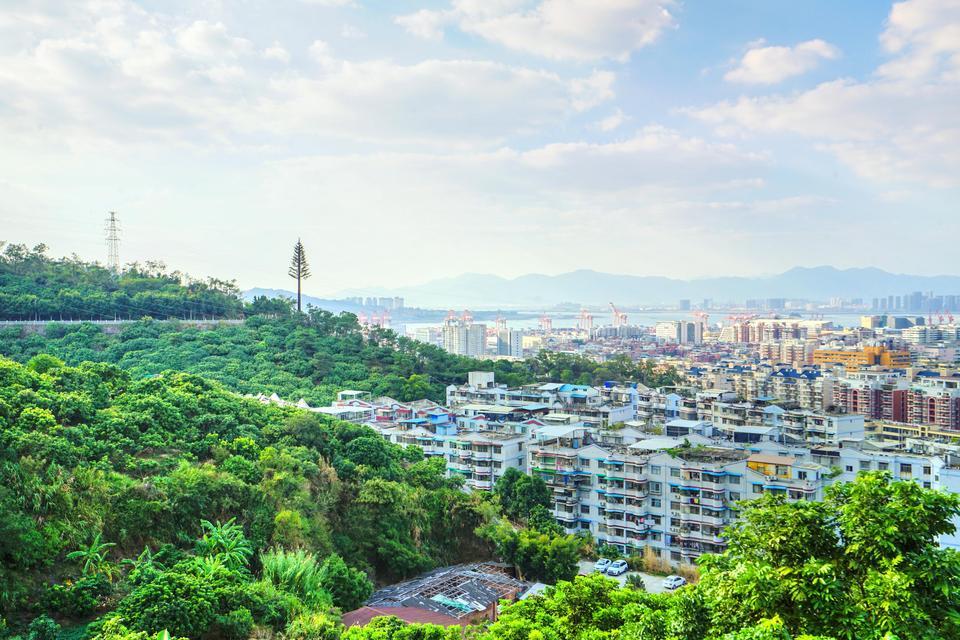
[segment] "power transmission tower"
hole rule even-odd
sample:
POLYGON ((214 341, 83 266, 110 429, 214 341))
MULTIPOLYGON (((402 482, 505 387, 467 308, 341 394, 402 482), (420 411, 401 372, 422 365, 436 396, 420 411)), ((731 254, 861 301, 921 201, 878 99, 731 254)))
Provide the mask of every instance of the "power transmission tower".
POLYGON ((120 231, 119 226, 119 222, 116 212, 111 211, 106 221, 105 231, 106 233, 106 241, 108 253, 107 266, 115 273, 119 273, 120 267, 119 250, 120 240, 119 235, 120 231))

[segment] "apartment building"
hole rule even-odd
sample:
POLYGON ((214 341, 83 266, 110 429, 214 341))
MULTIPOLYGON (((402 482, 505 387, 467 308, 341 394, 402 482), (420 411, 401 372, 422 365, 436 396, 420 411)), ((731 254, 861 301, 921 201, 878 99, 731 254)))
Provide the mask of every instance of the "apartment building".
POLYGON ((638 391, 634 386, 608 383, 601 387, 560 383, 544 383, 511 388, 496 383, 493 372, 471 372, 465 385, 449 385, 446 390, 447 406, 457 410, 464 409, 472 405, 501 406, 500 413, 508 413, 515 410, 526 408, 533 412, 571 413, 590 425, 602 428, 632 420, 636 418, 638 391))
POLYGON ((818 349, 814 351, 813 358, 814 364, 824 367, 828 366, 839 365, 849 370, 857 369, 865 367, 877 366, 893 368, 900 367, 909 367, 911 363, 911 353, 907 350, 893 350, 881 345, 864 347, 853 349, 818 349))
POLYGON ((902 422, 906 421, 907 411, 908 380, 899 373, 883 371, 853 371, 835 381, 833 385, 832 404, 842 411, 861 414, 869 418, 902 422))
POLYGON ((939 429, 960 432, 960 376, 943 377, 926 376, 917 378, 910 387, 907 394, 907 421, 912 423, 933 425, 939 429))
POLYGON ((614 545, 624 553, 639 553, 649 546, 659 555, 675 562, 690 562, 703 553, 719 553, 726 547, 720 531, 736 519, 735 502, 768 493, 779 493, 789 500, 818 500, 826 480, 823 467, 809 461, 720 446, 702 446, 707 439, 692 437, 699 446, 673 438, 654 438, 619 447, 594 443, 589 434, 555 432, 550 442, 539 442, 531 447, 531 472, 543 478, 554 492, 554 515, 570 532, 589 531, 598 542, 614 545))
POLYGON ((483 357, 486 352, 486 325, 481 323, 474 323, 464 319, 453 318, 447 321, 442 328, 442 347, 449 353, 474 357, 483 357))
POLYGON ((464 478, 465 487, 471 490, 491 491, 499 477, 510 468, 514 468, 522 472, 527 473, 527 460, 525 448, 529 441, 527 434, 507 433, 496 431, 482 431, 459 434, 451 443, 448 458, 448 473, 459 475, 464 478))
POLYGON ((919 372, 911 379, 899 372, 873 371, 862 371, 848 374, 835 382, 832 402, 841 410, 860 413, 875 420, 926 425, 945 431, 960 432, 960 375, 941 376, 931 372, 919 372))
POLYGON ((801 409, 822 410, 831 404, 833 389, 833 376, 824 374, 821 370, 810 367, 796 368, 766 364, 752 365, 719 365, 712 367, 693 367, 685 371, 685 381, 695 387, 702 389, 713 388, 733 391, 741 399, 748 401, 758 400, 798 405, 801 409))

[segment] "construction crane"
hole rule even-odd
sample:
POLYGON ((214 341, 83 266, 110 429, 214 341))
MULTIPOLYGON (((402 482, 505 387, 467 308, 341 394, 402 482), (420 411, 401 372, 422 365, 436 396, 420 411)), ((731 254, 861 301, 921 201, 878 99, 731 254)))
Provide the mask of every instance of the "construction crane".
POLYGON ((446 317, 446 323, 449 324, 453 323, 456 319, 456 314, 454 310, 450 309, 446 317))
POLYGON ((462 323, 467 324, 472 323, 474 319, 472 313, 468 309, 464 309, 461 317, 462 323))
POLYGON ((507 331, 507 322, 505 318, 498 312, 495 322, 495 329, 497 332, 502 331, 507 331))
POLYGON ((627 314, 618 310, 615 306, 613 302, 610 302, 609 305, 613 315, 613 327, 619 327, 627 325, 627 314))
POLYGON ((706 327, 708 325, 708 321, 710 316, 708 312, 702 311, 695 311, 692 315, 706 327))

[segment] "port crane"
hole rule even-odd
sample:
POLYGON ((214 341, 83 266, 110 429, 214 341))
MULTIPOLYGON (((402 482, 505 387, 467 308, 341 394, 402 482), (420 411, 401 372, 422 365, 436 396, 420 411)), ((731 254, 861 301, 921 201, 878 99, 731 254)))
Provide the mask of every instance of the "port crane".
POLYGON ((612 301, 609 305, 613 315, 613 326, 616 327, 627 326, 627 314, 618 310, 612 301))

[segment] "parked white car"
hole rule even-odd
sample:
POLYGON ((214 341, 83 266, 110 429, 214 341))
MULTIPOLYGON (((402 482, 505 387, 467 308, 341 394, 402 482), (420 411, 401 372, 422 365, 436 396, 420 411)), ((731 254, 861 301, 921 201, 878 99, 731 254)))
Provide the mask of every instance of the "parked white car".
POLYGON ((596 562, 594 566, 594 571, 602 573, 605 573, 607 569, 611 564, 611 560, 604 558, 599 558, 596 562))
POLYGON ((627 572, 628 568, 628 563, 624 560, 618 560, 611 563, 606 570, 606 574, 612 576, 618 576, 623 574, 627 572))
POLYGON ((664 589, 669 590, 675 590, 687 584, 686 580, 682 577, 677 575, 670 575, 664 579, 663 584, 664 589))

